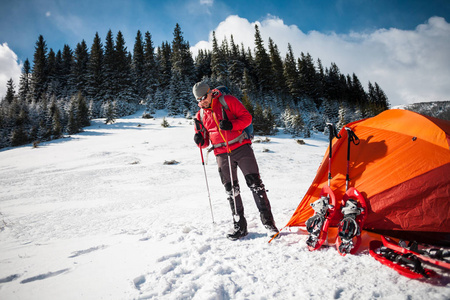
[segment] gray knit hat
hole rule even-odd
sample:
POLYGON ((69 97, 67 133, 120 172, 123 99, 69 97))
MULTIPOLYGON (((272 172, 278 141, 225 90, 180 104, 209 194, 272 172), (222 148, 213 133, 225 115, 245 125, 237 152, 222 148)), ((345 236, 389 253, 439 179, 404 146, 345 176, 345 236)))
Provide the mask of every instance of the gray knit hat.
POLYGON ((208 84, 204 82, 199 82, 194 85, 193 90, 194 97, 197 99, 201 97, 202 97, 209 92, 210 88, 208 84))

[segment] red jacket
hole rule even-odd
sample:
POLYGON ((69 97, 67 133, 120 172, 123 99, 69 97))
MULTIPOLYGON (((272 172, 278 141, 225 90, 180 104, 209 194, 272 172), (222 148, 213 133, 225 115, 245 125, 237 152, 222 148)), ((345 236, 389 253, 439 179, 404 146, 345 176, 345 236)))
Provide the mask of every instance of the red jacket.
MULTIPOLYGON (((220 121, 224 119, 222 115, 222 105, 219 100, 221 94, 218 90, 218 95, 213 98, 210 108, 204 110, 203 120, 201 120, 201 115, 200 111, 196 113, 196 118, 202 122, 206 130, 202 132, 205 142, 202 148, 207 148, 210 144, 215 145, 214 150, 215 155, 221 154, 227 152, 227 147, 223 143, 232 141, 238 138, 242 134, 244 129, 250 125, 252 121, 252 117, 251 115, 240 101, 235 97, 231 95, 224 95, 224 99, 227 104, 229 109, 225 111, 233 127, 231 131, 220 130, 219 125, 220 121)), ((245 139, 240 142, 229 143, 229 147, 231 151, 245 144, 251 144, 251 139, 245 139)))

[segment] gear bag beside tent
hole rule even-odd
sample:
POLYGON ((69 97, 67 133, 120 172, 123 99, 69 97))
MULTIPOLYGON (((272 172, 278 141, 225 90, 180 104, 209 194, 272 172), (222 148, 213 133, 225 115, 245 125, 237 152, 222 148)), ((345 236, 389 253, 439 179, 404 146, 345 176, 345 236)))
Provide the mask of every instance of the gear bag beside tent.
MULTIPOLYGON (((413 240, 440 245, 450 245, 450 122, 422 115, 407 110, 394 109, 383 112, 375 117, 354 122, 345 126, 351 128, 360 139, 360 144, 352 149, 350 162, 350 185, 360 191, 366 199, 368 211, 363 229, 371 232, 409 240, 413 240)), ((312 184, 288 223, 285 227, 304 227, 305 223, 314 213, 310 205, 320 197, 322 187, 327 184, 329 147, 312 184)), ((343 128, 340 132, 342 139, 333 139, 331 170, 333 177, 331 187, 339 203, 345 193, 346 174, 347 132, 343 128)), ((341 215, 336 213, 330 225, 336 227, 341 215)))

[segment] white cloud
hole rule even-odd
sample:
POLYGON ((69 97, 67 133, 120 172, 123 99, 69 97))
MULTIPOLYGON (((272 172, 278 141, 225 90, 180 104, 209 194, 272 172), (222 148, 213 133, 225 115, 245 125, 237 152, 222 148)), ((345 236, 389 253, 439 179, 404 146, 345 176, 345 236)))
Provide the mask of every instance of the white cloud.
POLYGON ((21 73, 22 65, 17 61, 18 59, 17 55, 9 48, 7 43, 2 43, 4 44, 0 44, 0 99, 6 95, 6 84, 8 80, 13 79, 15 87, 17 93, 17 88, 19 84, 19 81, 21 73))
MULTIPOLYGON (((343 74, 356 74, 366 89, 369 81, 373 83, 377 82, 386 93, 393 106, 402 104, 426 101, 435 101, 450 100, 450 33, 450 24, 444 19, 440 17, 431 17, 427 23, 418 25, 414 30, 382 29, 371 32, 352 32, 348 34, 324 33, 313 31, 304 34, 296 25, 287 26, 280 18, 269 15, 264 20, 251 23, 246 19, 236 16, 230 16, 220 23, 214 31, 219 42, 226 36, 228 40, 232 33, 235 43, 242 43, 247 47, 254 48, 254 24, 258 25, 266 46, 270 37, 272 38, 284 57, 289 42, 298 58, 300 54, 309 52, 316 61, 319 57, 325 67, 329 67, 331 63, 335 62, 343 74)), ((212 32, 207 41, 201 41, 191 48, 194 56, 200 48, 212 49, 212 32)))

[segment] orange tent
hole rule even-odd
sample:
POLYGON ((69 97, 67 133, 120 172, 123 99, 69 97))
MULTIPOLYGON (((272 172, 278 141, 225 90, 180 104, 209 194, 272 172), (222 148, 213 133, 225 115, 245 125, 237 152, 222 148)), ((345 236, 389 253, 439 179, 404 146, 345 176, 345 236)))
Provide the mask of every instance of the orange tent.
MULTIPOLYGON (((361 140, 359 145, 352 144, 350 162, 350 187, 354 187, 362 193, 367 200, 368 214, 364 227, 365 230, 394 237, 450 245, 450 122, 422 115, 406 110, 392 109, 384 112, 375 117, 347 124, 361 140)), ((309 205, 319 198, 322 187, 327 184, 329 148, 328 148, 313 182, 288 223, 285 227, 301 227, 315 213, 309 205)), ((343 128, 340 132, 342 138, 333 140, 331 168, 332 179, 331 186, 339 203, 345 192, 345 176, 347 169, 347 132, 343 128)), ((334 218, 330 226, 336 226, 339 220, 334 218)))

